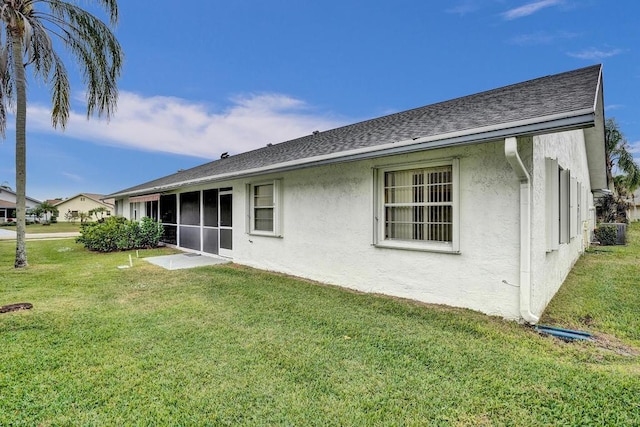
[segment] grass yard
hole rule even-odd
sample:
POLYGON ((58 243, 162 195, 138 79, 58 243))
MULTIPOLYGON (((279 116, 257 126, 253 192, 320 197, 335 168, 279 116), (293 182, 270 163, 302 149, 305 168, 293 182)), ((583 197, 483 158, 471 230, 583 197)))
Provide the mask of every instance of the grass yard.
MULTIPOLYGON (((39 224, 31 224, 26 226, 26 233, 34 234, 45 233, 70 232, 78 232, 80 228, 80 224, 79 221, 75 223, 67 222, 62 222, 52 223, 47 225, 39 224)), ((15 227, 11 227, 10 230, 15 230, 15 227)))
MULTIPOLYGON (((13 268, 14 242, 0 242, 0 305, 31 301, 33 309, 0 315, 0 425, 357 425, 514 425, 640 425, 640 335, 638 278, 640 274, 640 229, 635 224, 631 231, 632 245, 622 248, 600 248, 585 255, 545 314, 542 321, 589 330, 603 337, 598 343, 567 343, 535 333, 532 329, 467 310, 430 306, 373 295, 365 295, 233 265, 166 271, 134 258, 134 268, 120 270, 116 267, 128 263, 128 254, 90 254, 72 240, 28 241, 30 268, 16 272, 13 268)), ((140 251, 141 257, 162 254, 165 250, 140 251)))
POLYGON ((564 284, 549 305, 540 322, 560 323, 569 327, 604 334, 611 334, 640 348, 640 223, 635 222, 628 229, 628 246, 595 247, 588 249, 587 254, 579 260, 564 284))

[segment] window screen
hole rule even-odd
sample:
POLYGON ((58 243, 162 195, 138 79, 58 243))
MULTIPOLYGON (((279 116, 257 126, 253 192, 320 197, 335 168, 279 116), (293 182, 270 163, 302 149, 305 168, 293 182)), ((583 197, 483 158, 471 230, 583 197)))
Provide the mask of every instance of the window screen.
POLYGON ((447 242, 451 242, 453 238, 453 201, 452 192, 453 182, 451 165, 437 167, 384 172, 384 227, 385 239, 396 240, 447 242))
POLYGON ((189 192, 180 194, 180 224, 189 225, 200 225, 200 192, 189 192))

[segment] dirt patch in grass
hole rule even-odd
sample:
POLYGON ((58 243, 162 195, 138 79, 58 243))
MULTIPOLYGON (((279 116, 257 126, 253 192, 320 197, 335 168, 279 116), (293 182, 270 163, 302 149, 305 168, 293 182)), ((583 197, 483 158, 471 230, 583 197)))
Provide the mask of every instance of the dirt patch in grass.
POLYGON ((0 307, 0 313, 6 313, 21 310, 25 310, 30 309, 34 306, 30 303, 22 302, 24 303, 17 303, 5 305, 0 307))
POLYGON ((593 336, 594 340, 598 348, 615 353, 622 356, 632 357, 636 357, 640 356, 640 349, 636 347, 630 345, 623 342, 614 336, 606 334, 599 333, 593 336))

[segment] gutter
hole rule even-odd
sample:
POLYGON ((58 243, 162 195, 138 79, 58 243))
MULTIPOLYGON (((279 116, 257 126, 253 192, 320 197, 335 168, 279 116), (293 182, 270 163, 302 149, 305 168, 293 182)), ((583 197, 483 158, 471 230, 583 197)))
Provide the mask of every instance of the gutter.
POLYGON ((489 126, 452 132, 443 134, 415 138, 387 143, 371 147, 366 147, 293 160, 246 170, 235 171, 140 189, 110 194, 108 197, 122 197, 140 195, 152 192, 160 192, 173 190, 181 187, 215 182, 232 179, 256 176, 268 173, 278 173, 308 167, 347 162, 446 147, 493 141, 512 136, 539 134, 553 131, 568 130, 594 126, 594 112, 590 108, 567 113, 563 113, 489 126))
POLYGON ((505 156, 520 181, 520 287, 520 316, 528 323, 535 324, 539 321, 539 317, 533 314, 531 310, 531 293, 532 289, 531 278, 531 179, 518 153, 517 139, 514 137, 505 138, 505 156))

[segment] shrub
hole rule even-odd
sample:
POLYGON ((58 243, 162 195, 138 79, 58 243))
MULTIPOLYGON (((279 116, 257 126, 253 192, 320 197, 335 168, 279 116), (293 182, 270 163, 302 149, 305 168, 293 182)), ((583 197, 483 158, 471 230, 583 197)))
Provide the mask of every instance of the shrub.
POLYGON ((595 229, 595 234, 596 238, 600 244, 604 246, 615 245, 617 244, 617 226, 613 225, 601 225, 595 229))
POLYGON ((83 244, 87 249, 102 252, 111 252, 121 250, 127 250, 141 248, 149 248, 157 246, 163 231, 162 225, 149 218, 143 218, 140 222, 130 221, 122 217, 113 216, 107 218, 101 222, 90 222, 81 224, 80 235, 77 239, 78 242, 83 244))
POLYGON ((148 217, 144 217, 138 224, 139 231, 138 240, 136 243, 137 247, 156 247, 162 236, 164 232, 162 224, 160 224, 156 221, 148 217))

